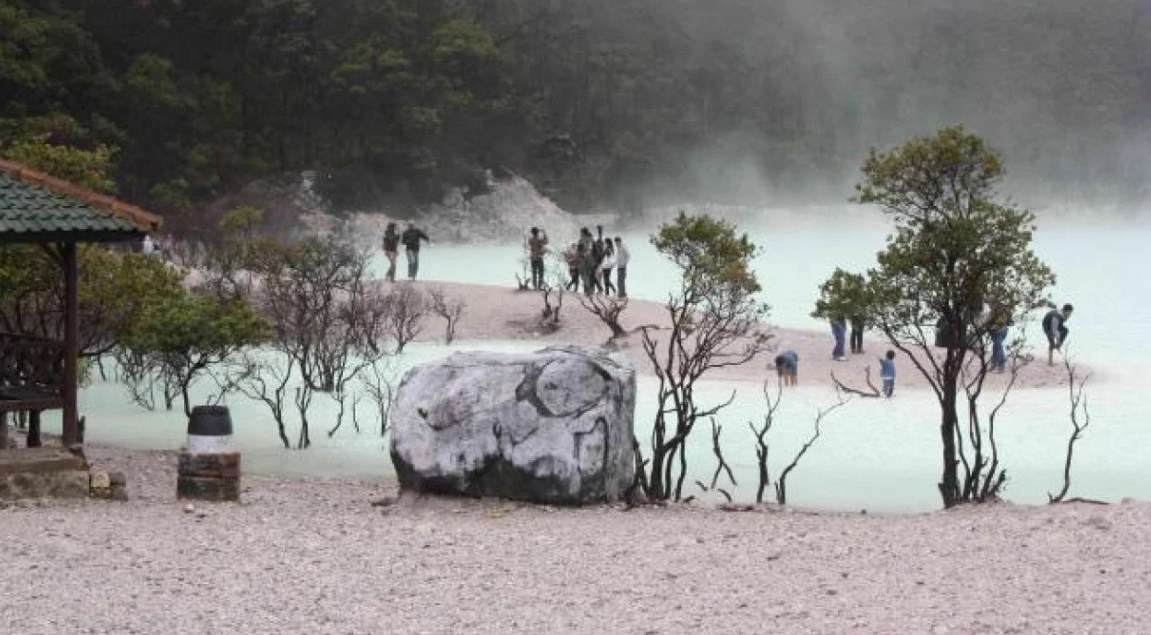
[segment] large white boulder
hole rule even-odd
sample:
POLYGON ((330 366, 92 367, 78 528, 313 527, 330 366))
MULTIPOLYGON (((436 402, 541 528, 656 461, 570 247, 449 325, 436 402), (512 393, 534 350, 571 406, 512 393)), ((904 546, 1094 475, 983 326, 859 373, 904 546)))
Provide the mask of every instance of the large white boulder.
POLYGON ((546 349, 532 354, 458 353, 440 361, 424 364, 409 371, 400 385, 392 413, 392 457, 402 490, 471 496, 489 496, 556 504, 602 503, 621 499, 634 478, 633 425, 636 380, 634 370, 624 358, 600 349, 567 347, 546 349))

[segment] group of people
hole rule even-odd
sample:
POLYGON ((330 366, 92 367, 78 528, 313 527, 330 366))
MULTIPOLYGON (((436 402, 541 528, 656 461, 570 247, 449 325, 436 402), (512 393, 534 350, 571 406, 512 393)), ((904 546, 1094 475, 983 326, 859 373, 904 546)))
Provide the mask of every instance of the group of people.
POLYGON ((854 316, 849 319, 842 316, 836 316, 831 319, 831 328, 835 344, 832 353, 832 358, 836 361, 848 361, 845 352, 845 346, 849 338, 850 351, 853 355, 863 353, 863 336, 865 328, 865 319, 860 316, 854 316), (848 330, 850 324, 850 338, 848 330))
POLYGON ((630 252, 620 237, 605 237, 602 225, 596 225, 597 233, 594 237, 587 227, 581 228, 579 240, 571 245, 564 253, 564 258, 569 270, 569 280, 566 286, 567 290, 579 291, 582 283, 584 293, 589 296, 598 293, 626 298, 627 294, 626 286, 628 265, 630 261, 630 252))
MULTIPOLYGON (((783 386, 798 386, 798 377, 799 355, 793 350, 786 350, 777 355, 774 359, 775 369, 783 386)), ((893 397, 896 378, 895 351, 889 349, 884 356, 879 359, 882 383, 882 395, 887 398, 893 397)), ((862 352, 862 342, 857 352, 862 352)))
POLYGON ((409 280, 414 281, 418 274, 421 243, 430 243, 430 239, 426 233, 416 227, 413 223, 409 223, 407 227, 402 233, 398 232, 396 223, 390 222, 386 227, 383 239, 383 250, 389 262, 389 268, 386 275, 386 280, 395 282, 399 246, 404 245, 408 265, 407 276, 409 280))

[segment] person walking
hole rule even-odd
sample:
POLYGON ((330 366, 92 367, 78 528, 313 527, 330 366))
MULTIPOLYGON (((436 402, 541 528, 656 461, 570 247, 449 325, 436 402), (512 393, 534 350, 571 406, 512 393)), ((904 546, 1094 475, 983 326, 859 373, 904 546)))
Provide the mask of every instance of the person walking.
POLYGON ((529 257, 530 261, 533 288, 537 290, 543 288, 545 271, 544 264, 544 258, 549 240, 546 231, 543 231, 536 227, 532 227, 530 231, 531 236, 528 240, 529 257))
POLYGON ((389 263, 389 267, 386 276, 386 280, 390 282, 395 282, 396 270, 400 237, 395 222, 388 222, 382 241, 383 251, 389 263))
POLYGON ((896 369, 894 361, 896 355, 894 350, 888 350, 884 358, 880 358, 881 376, 883 386, 882 390, 885 397, 890 398, 893 394, 895 383, 896 373, 896 369))
POLYGON ((617 289, 618 297, 623 298, 627 298, 626 285, 627 269, 630 259, 630 253, 627 248, 622 242, 622 238, 617 236, 614 240, 615 248, 615 264, 617 275, 617 289))
POLYGON ((865 320, 862 316, 856 315, 850 318, 850 350, 852 354, 859 354, 863 353, 863 336, 865 328, 865 320))
POLYGON ((419 261, 419 254, 422 240, 430 244, 430 239, 425 232, 415 227, 414 223, 410 223, 401 236, 401 241, 405 248, 408 264, 408 276, 409 280, 414 281, 418 275, 419 261))
POLYGON ((833 360, 838 361, 847 361, 845 350, 845 343, 847 332, 847 324, 845 319, 841 316, 832 317, 830 324, 835 343, 832 355, 833 360))
POLYGON ((1042 326, 1049 343, 1048 360, 1049 366, 1054 365, 1054 352, 1061 349, 1069 333, 1069 329, 1064 325, 1070 318, 1074 309, 1071 304, 1064 304, 1061 310, 1053 308, 1043 317, 1042 326))
POLYGON ((610 239, 605 242, 605 251, 604 256, 599 265, 602 281, 603 293, 607 295, 615 294, 616 290, 612 282, 612 271, 615 265, 615 254, 613 244, 610 239))

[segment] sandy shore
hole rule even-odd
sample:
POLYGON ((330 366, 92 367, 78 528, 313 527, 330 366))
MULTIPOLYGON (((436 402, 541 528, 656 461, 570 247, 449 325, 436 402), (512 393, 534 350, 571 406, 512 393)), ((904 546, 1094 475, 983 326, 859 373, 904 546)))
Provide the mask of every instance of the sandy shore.
MULTIPOLYGON (((573 293, 565 295, 561 329, 551 334, 540 332, 539 317, 543 304, 538 294, 505 287, 427 281, 415 283, 422 289, 442 288, 448 296, 462 299, 468 306, 456 332, 461 340, 530 340, 550 344, 605 344, 611 332, 599 319, 585 310, 573 293)), ((831 358, 833 342, 830 332, 785 328, 768 325, 776 351, 795 350, 800 357, 800 383, 831 385, 830 373, 850 385, 864 387, 865 369, 870 366, 874 383, 879 386, 878 357, 889 348, 874 337, 865 337, 864 355, 853 355, 847 362, 834 362, 831 358)), ((643 325, 667 326, 666 309, 659 303, 632 299, 621 320, 624 327, 629 331, 643 325)), ((1021 371, 1017 387, 1034 388, 1065 384, 1066 379, 1062 367, 1048 367, 1044 361, 1037 360, 1021 371)), ((710 379, 762 382, 774 353, 763 355, 741 367, 720 369, 708 375, 710 379)), ((613 342, 627 353, 641 372, 650 372, 639 333, 613 342)), ((900 357, 897 362, 899 388, 927 388, 927 383, 907 359, 900 357)), ((443 338, 443 320, 431 317, 420 339, 434 340, 443 338)), ((992 374, 987 383, 993 389, 1003 385, 1006 376, 992 374)))
POLYGON ((128 473, 130 502, 53 502, 0 509, 0 621, 10 633, 405 633, 514 632, 679 633, 823 632, 920 633, 1133 633, 1145 631, 1151 605, 1151 505, 1020 507, 1004 505, 909 516, 815 514, 781 511, 726 512, 707 507, 555 509, 495 501, 406 500, 381 508, 370 502, 395 495, 392 484, 245 478, 242 504, 197 504, 190 514, 174 497, 175 462, 173 454, 88 448, 94 463, 128 473))

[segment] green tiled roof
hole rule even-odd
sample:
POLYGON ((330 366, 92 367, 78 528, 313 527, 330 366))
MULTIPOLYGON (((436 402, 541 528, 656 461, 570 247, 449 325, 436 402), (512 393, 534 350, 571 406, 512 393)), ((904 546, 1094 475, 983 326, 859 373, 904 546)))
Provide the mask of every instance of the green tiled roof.
POLYGON ((129 220, 111 211, 95 208, 82 200, 55 193, 5 172, 0 172, 0 236, 11 239, 23 234, 34 235, 76 233, 112 233, 141 234, 140 229, 129 220))

